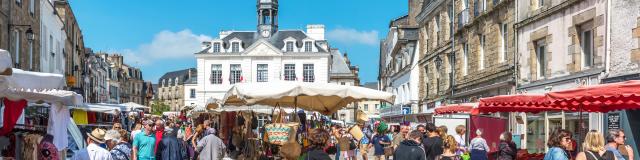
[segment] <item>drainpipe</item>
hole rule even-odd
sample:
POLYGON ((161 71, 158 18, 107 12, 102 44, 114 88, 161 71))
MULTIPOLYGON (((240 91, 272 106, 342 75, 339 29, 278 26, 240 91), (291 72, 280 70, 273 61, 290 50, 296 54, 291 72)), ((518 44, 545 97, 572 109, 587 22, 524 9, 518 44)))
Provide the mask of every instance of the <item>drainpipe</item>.
MULTIPOLYGON (((450 76, 451 80, 450 84, 451 88, 451 97, 453 97, 455 92, 454 93, 455 81, 455 67, 452 62, 455 62, 455 34, 449 34, 453 36, 450 37, 452 42, 451 45, 451 49, 450 64, 452 72, 450 76)), ((450 13, 452 18, 452 19, 450 24, 454 26, 449 28, 455 28, 456 21, 455 20, 455 0, 451 0, 452 9, 452 13, 450 13)), ((449 32, 453 32, 455 31, 451 31, 449 32)), ((456 30, 458 29, 453 29, 456 30)))

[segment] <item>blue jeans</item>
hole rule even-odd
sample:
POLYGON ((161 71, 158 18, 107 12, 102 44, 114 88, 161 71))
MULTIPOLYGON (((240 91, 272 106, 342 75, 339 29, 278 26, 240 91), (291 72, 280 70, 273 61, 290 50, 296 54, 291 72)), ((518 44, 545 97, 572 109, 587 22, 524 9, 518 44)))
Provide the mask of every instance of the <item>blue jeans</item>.
POLYGON ((487 151, 483 150, 471 150, 470 155, 471 159, 474 160, 488 160, 487 153, 487 151))
POLYGON ((335 160, 340 160, 340 149, 339 145, 336 144, 336 151, 337 151, 335 155, 335 160))

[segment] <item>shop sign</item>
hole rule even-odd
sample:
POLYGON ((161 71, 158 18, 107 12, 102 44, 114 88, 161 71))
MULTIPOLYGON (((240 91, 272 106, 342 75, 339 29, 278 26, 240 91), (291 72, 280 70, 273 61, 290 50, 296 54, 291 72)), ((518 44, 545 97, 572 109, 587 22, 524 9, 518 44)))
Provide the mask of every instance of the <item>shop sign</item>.
POLYGON ((608 113, 607 117, 608 123, 608 129, 620 129, 620 113, 608 113))

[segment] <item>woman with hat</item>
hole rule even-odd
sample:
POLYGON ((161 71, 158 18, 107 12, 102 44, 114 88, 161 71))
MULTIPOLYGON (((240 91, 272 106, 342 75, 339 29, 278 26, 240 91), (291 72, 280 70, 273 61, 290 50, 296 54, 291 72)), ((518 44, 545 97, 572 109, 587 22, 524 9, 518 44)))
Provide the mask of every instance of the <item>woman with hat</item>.
POLYGON ((104 129, 96 128, 91 133, 87 133, 88 138, 86 140, 88 145, 86 148, 81 150, 75 154, 72 158, 72 160, 111 160, 113 159, 109 151, 99 146, 99 144, 101 144, 105 143, 105 136, 106 132, 104 129))

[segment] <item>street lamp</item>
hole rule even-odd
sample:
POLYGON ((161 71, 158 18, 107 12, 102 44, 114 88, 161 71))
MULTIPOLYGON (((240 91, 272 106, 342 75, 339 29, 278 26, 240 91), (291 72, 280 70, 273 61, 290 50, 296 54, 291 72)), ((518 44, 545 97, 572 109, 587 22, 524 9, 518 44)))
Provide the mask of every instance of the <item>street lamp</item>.
POLYGON ((32 28, 28 28, 26 32, 25 31, 27 38, 27 39, 29 42, 33 42, 35 40, 35 36, 33 31, 32 28))

